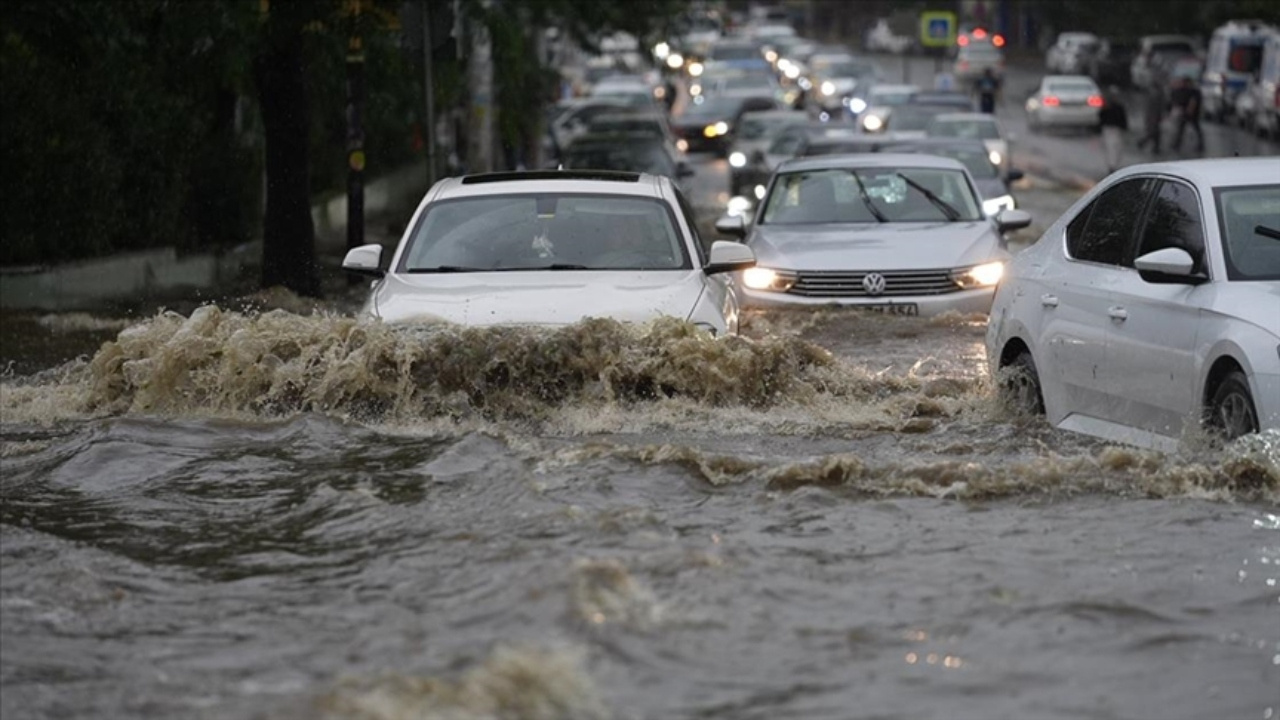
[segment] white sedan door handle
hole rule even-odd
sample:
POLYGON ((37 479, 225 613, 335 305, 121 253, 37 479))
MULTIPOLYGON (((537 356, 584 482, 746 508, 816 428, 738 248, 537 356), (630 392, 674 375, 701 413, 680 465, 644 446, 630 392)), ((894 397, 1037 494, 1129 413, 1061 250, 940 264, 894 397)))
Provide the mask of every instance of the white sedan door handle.
POLYGON ((1114 306, 1108 309, 1109 317, 1114 320, 1123 321, 1127 319, 1127 310, 1120 306, 1114 306))
POLYGON ((1057 307, 1059 303, 1058 297, 1050 294, 1045 294, 1041 296, 1041 302, 1044 307, 1057 307))

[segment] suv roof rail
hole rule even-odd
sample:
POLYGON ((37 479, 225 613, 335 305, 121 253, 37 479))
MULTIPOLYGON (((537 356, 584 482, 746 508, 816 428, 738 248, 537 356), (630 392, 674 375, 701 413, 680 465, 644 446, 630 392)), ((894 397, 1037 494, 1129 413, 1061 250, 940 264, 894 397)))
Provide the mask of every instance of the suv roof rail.
POLYGON ((496 172, 464 176, 460 182, 465 185, 526 180, 596 180, 620 182, 639 182, 640 173, 633 172, 598 170, 536 170, 532 171, 496 172))

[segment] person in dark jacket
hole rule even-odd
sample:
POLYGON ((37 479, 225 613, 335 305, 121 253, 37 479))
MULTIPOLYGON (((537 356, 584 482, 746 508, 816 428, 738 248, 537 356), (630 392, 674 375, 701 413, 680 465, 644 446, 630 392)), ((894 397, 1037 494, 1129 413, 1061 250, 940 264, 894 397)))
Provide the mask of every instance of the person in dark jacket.
POLYGON ((983 74, 974 82, 974 89, 979 98, 980 111, 987 114, 994 114, 997 95, 1000 87, 1000 81, 990 68, 985 68, 983 74))
POLYGON ((1104 104, 1099 113, 1099 124, 1101 129, 1103 146, 1109 175, 1119 168, 1124 135, 1128 128, 1127 111, 1115 87, 1110 87, 1104 95, 1104 104))
POLYGON ((1170 103, 1176 114, 1175 132, 1172 144, 1176 150, 1180 150, 1185 127, 1189 125, 1193 128, 1197 137, 1197 151, 1202 152, 1204 148, 1203 134, 1200 125, 1200 115, 1202 103, 1202 93, 1190 77, 1182 77, 1177 88, 1171 93, 1170 103))

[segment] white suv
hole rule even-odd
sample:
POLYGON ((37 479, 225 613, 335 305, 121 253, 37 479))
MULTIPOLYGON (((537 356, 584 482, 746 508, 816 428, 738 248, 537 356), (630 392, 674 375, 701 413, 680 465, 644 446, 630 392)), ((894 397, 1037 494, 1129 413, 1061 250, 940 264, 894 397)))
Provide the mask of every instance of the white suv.
POLYGON ((376 278, 362 314, 390 322, 442 320, 467 325, 524 324, 551 325, 573 323, 589 316, 640 322, 664 315, 686 320, 716 334, 737 333, 738 299, 726 275, 755 265, 753 252, 742 244, 719 240, 706 248, 699 239, 691 207, 668 178, 644 174, 587 170, 481 174, 439 181, 427 192, 386 267, 381 244, 350 249, 342 266, 347 270, 376 278))

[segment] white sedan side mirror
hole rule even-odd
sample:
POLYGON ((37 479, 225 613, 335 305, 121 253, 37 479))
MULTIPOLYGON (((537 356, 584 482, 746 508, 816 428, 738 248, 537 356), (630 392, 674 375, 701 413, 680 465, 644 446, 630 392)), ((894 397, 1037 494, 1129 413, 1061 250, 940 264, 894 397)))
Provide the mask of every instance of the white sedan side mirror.
POLYGON ((713 243, 710 250, 708 263, 704 268, 704 273, 708 275, 747 269, 755 266, 756 260, 754 253, 749 247, 741 243, 721 240, 713 243))
POLYGON ((1134 267, 1141 272, 1150 272, 1181 276, 1190 276, 1194 266, 1194 261, 1190 254, 1184 249, 1175 247, 1169 247, 1148 253, 1134 260, 1134 267))
POLYGON ((384 276, 385 272, 381 267, 381 260, 383 248, 380 244, 368 244, 348 250, 341 267, 348 272, 380 278, 384 276))

